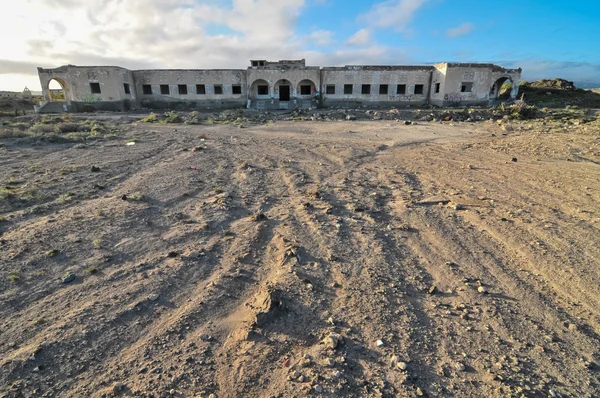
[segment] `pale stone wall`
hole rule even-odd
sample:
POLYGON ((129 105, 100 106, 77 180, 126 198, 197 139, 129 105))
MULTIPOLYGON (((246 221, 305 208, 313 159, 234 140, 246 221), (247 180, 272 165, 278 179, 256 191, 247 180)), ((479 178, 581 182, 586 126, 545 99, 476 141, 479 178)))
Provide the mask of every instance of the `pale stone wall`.
POLYGON ((288 64, 274 64, 270 63, 264 67, 254 67, 248 68, 247 73, 250 106, 268 109, 286 109, 289 107, 303 107, 305 108, 315 106, 320 97, 319 87, 320 79, 320 67, 311 67, 297 66, 288 62, 288 64), (284 92, 280 86, 289 86, 289 101, 280 101, 284 92), (268 94, 258 95, 258 85, 268 85, 268 94), (301 88, 303 86, 310 86, 310 93, 302 95, 301 88))
POLYGON ((499 91, 499 87, 493 89, 494 85, 501 86, 504 81, 509 80, 514 82, 513 87, 515 90, 512 96, 514 99, 518 91, 518 84, 521 78, 521 70, 505 69, 495 65, 489 64, 458 64, 445 63, 436 65, 436 70, 433 74, 432 83, 433 91, 435 91, 435 84, 440 82, 440 93, 432 93, 431 100, 432 104, 440 106, 477 105, 487 105, 494 99, 499 91))
POLYGON ((246 70, 231 69, 229 70, 141 70, 133 72, 136 84, 135 89, 141 102, 172 102, 193 101, 197 103, 207 102, 214 106, 225 105, 245 104, 247 92, 246 70), (168 86, 169 94, 163 94, 160 86, 168 86), (146 94, 143 86, 150 86, 151 94, 146 94), (233 94, 234 86, 239 87, 240 94, 233 94), (184 85, 186 93, 181 93, 179 87, 184 85), (201 90, 199 85, 204 87, 204 94, 201 90), (220 86, 221 93, 216 92, 220 86))
POLYGON ((516 96, 521 76, 521 69, 507 69, 491 64, 472 64, 444 63, 433 66, 381 66, 307 67, 304 60, 274 62, 264 61, 251 61, 252 66, 245 70, 237 69, 202 70, 142 70, 132 71, 115 66, 99 67, 80 67, 69 65, 53 69, 37 68, 46 101, 50 100, 49 82, 54 78, 63 88, 68 108, 81 109, 81 104, 99 109, 128 109, 135 107, 188 109, 203 108, 223 108, 247 105, 254 108, 273 109, 308 108, 319 106, 399 106, 432 104, 442 106, 486 105, 495 101, 502 85, 506 81, 514 82, 512 96, 516 96), (346 92, 346 87, 351 87, 350 92, 346 92))
POLYGON ((422 104, 427 102, 432 67, 422 66, 415 67, 407 66, 347 66, 343 67, 322 69, 322 88, 324 105, 342 105, 346 103, 354 103, 359 104, 364 103, 387 104, 392 105, 396 103, 413 104, 422 104), (352 94, 345 93, 346 85, 352 85, 352 94), (369 93, 363 95, 363 85, 368 85, 369 93), (381 92, 381 86, 387 86, 387 94, 381 92), (328 92, 328 87, 334 86, 334 93, 328 92), (417 86, 421 86, 420 92, 416 92, 417 86))

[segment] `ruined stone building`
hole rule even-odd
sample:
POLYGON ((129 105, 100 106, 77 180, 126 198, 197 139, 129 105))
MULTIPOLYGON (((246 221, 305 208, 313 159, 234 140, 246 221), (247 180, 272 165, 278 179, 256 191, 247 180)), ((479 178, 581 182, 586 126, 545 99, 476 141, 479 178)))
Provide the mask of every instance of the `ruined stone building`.
POLYGON ((242 107, 261 109, 285 109, 323 107, 335 107, 431 105, 441 106, 490 105, 498 99, 502 85, 508 81, 513 83, 512 97, 516 97, 522 69, 507 69, 493 64, 461 63, 445 63, 429 66, 354 66, 332 67, 306 66, 305 60, 285 60, 274 62, 253 59, 248 69, 210 69, 130 70, 115 66, 81 66, 67 65, 52 69, 37 68, 45 100, 37 110, 41 112, 54 112, 92 110, 125 110, 142 108, 161 109, 208 109, 242 107), (58 82, 59 89, 50 89, 50 82, 58 82))

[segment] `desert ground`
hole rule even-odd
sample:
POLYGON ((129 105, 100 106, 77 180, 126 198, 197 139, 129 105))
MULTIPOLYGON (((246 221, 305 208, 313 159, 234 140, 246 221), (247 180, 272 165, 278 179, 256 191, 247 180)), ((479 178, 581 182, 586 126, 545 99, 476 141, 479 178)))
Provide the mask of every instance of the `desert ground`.
MULTIPOLYGON (((73 117, 72 123, 85 123, 95 135, 46 140, 14 132, 0 139, 0 396, 5 397, 481 397, 600 397, 600 124, 595 117, 563 116, 521 120, 480 118, 466 122, 445 118, 404 123, 405 118, 312 120, 308 117, 254 122, 142 123, 141 117, 100 114, 73 117)), ((66 122, 37 119, 37 125, 66 122)))

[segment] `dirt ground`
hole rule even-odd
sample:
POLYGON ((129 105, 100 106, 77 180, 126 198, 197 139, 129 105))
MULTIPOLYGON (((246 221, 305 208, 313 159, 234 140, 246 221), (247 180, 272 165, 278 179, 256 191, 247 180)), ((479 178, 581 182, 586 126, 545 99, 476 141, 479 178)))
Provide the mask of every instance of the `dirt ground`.
POLYGON ((417 397, 599 397, 600 389, 600 127, 567 123, 549 127, 545 122, 478 123, 422 122, 412 125, 389 121, 325 122, 300 121, 251 126, 130 124, 119 137, 82 143, 30 143, 0 139, 0 185, 8 194, 0 200, 0 387, 2 397, 417 397))

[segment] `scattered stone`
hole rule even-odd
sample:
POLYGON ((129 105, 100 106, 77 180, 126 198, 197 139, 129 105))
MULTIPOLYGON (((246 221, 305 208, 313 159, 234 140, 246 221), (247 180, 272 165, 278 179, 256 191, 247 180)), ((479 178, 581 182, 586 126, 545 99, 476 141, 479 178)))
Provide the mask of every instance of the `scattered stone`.
POLYGON ((341 335, 334 333, 332 333, 325 337, 322 342, 329 348, 333 349, 337 348, 339 344, 343 341, 343 337, 341 335))
POLYGON ((125 389, 125 385, 122 383, 115 383, 113 387, 113 393, 116 395, 121 394, 125 389))
POLYGON ((91 168, 91 172, 99 172, 101 171, 100 167, 96 166, 92 166, 91 168))
POLYGON ((64 277, 62 282, 65 284, 67 284, 73 282, 76 278, 76 274, 74 273, 70 273, 64 277))
POLYGON ((266 215, 260 212, 253 215, 253 220, 256 221, 262 221, 267 219, 266 215))

